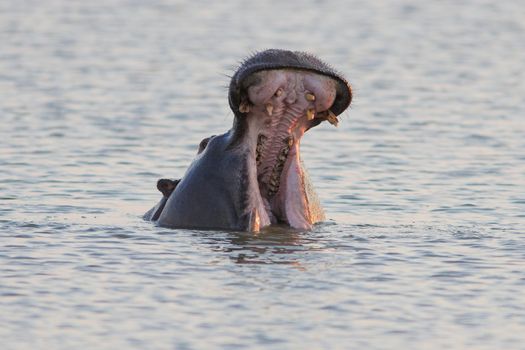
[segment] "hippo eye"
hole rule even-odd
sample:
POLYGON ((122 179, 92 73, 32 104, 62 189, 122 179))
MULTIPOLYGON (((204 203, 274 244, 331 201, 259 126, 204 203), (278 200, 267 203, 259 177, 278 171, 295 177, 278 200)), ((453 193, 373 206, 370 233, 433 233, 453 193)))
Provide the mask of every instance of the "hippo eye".
POLYGON ((279 97, 283 94, 283 90, 284 89, 281 88, 277 89, 274 95, 274 96, 279 97))

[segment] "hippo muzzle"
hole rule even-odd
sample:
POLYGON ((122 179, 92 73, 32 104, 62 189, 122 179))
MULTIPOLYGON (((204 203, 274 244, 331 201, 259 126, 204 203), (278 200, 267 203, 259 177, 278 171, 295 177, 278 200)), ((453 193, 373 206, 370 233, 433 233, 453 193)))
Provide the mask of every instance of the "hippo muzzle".
POLYGON ((307 53, 273 49, 257 53, 243 62, 231 79, 229 90, 229 103, 234 115, 233 127, 224 134, 207 138, 200 143, 197 156, 181 179, 171 183, 164 179, 158 185, 163 195, 161 202, 143 217, 156 222, 161 226, 177 228, 216 229, 255 231, 272 224, 286 224, 296 229, 310 229, 314 223, 324 220, 324 213, 300 159, 300 141, 305 132, 325 120, 337 127, 338 117, 350 104, 353 95, 350 86, 339 73, 315 57, 307 53))

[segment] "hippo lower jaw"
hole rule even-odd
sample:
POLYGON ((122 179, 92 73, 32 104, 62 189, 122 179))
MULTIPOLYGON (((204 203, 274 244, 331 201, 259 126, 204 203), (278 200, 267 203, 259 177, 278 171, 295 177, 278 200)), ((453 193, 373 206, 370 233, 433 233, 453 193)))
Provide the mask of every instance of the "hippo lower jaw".
POLYGON ((254 232, 267 225, 278 223, 285 223, 296 229, 310 229, 313 224, 324 219, 324 213, 314 192, 300 158, 300 140, 307 130, 325 120, 330 120, 333 124, 337 124, 337 118, 329 109, 333 103, 336 95, 335 82, 331 78, 310 72, 289 69, 264 71, 254 74, 247 79, 245 88, 247 93, 241 102, 240 111, 246 114, 247 130, 241 143, 241 152, 249 153, 248 168, 252 168, 251 175, 256 177, 257 189, 251 189, 258 193, 248 207, 254 207, 249 229, 254 232))

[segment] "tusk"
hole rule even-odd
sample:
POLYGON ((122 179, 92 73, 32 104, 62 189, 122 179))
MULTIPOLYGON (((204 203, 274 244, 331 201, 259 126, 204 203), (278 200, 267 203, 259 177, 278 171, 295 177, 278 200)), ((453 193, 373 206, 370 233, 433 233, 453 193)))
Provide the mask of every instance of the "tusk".
POLYGON ((267 103, 265 106, 266 111, 268 115, 268 116, 272 116, 273 112, 273 105, 271 103, 267 103))
POLYGON ((315 116, 315 109, 313 108, 308 108, 306 112, 307 119, 309 120, 313 120, 315 116))
POLYGON ((331 124, 337 127, 339 122, 339 121, 336 115, 330 110, 328 110, 328 114, 327 119, 329 122, 331 124))
POLYGON ((306 93, 305 96, 306 100, 311 102, 315 101, 316 98, 314 94, 310 93, 306 93))
POLYGON ((239 106, 239 111, 242 113, 248 113, 250 110, 250 106, 248 102, 246 101, 242 101, 239 106))

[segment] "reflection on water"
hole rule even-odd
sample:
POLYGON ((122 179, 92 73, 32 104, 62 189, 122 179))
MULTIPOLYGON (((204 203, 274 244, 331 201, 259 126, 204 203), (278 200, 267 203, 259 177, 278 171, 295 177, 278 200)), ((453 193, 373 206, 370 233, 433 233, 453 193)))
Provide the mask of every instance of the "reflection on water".
POLYGON ((305 236, 307 233, 298 231, 282 226, 273 226, 265 228, 258 234, 253 234, 245 232, 229 232, 221 237, 208 236, 211 244, 214 250, 221 251, 229 254, 231 259, 236 263, 243 264, 286 264, 301 268, 300 260, 301 254, 308 250, 315 249, 312 242, 305 236))
POLYGON ((37 3, 7 0, 0 3, 0 331, 3 349, 167 349, 233 348, 486 349, 522 349, 525 322, 524 275, 525 247, 525 140, 523 4, 517 1, 445 1, 424 3, 408 0, 357 2, 339 1, 242 3, 237 1, 203 3, 159 0, 140 2, 129 0, 74 2, 55 0, 37 3), (302 155, 329 219, 307 233, 274 226, 256 235, 237 232, 174 230, 157 227, 139 218, 158 200, 157 178, 179 178, 194 156, 200 139, 229 129, 232 118, 227 102, 228 77, 239 60, 250 52, 271 47, 301 49, 317 54, 346 74, 355 91, 355 100, 337 129, 325 124, 315 128, 302 139, 302 155))

